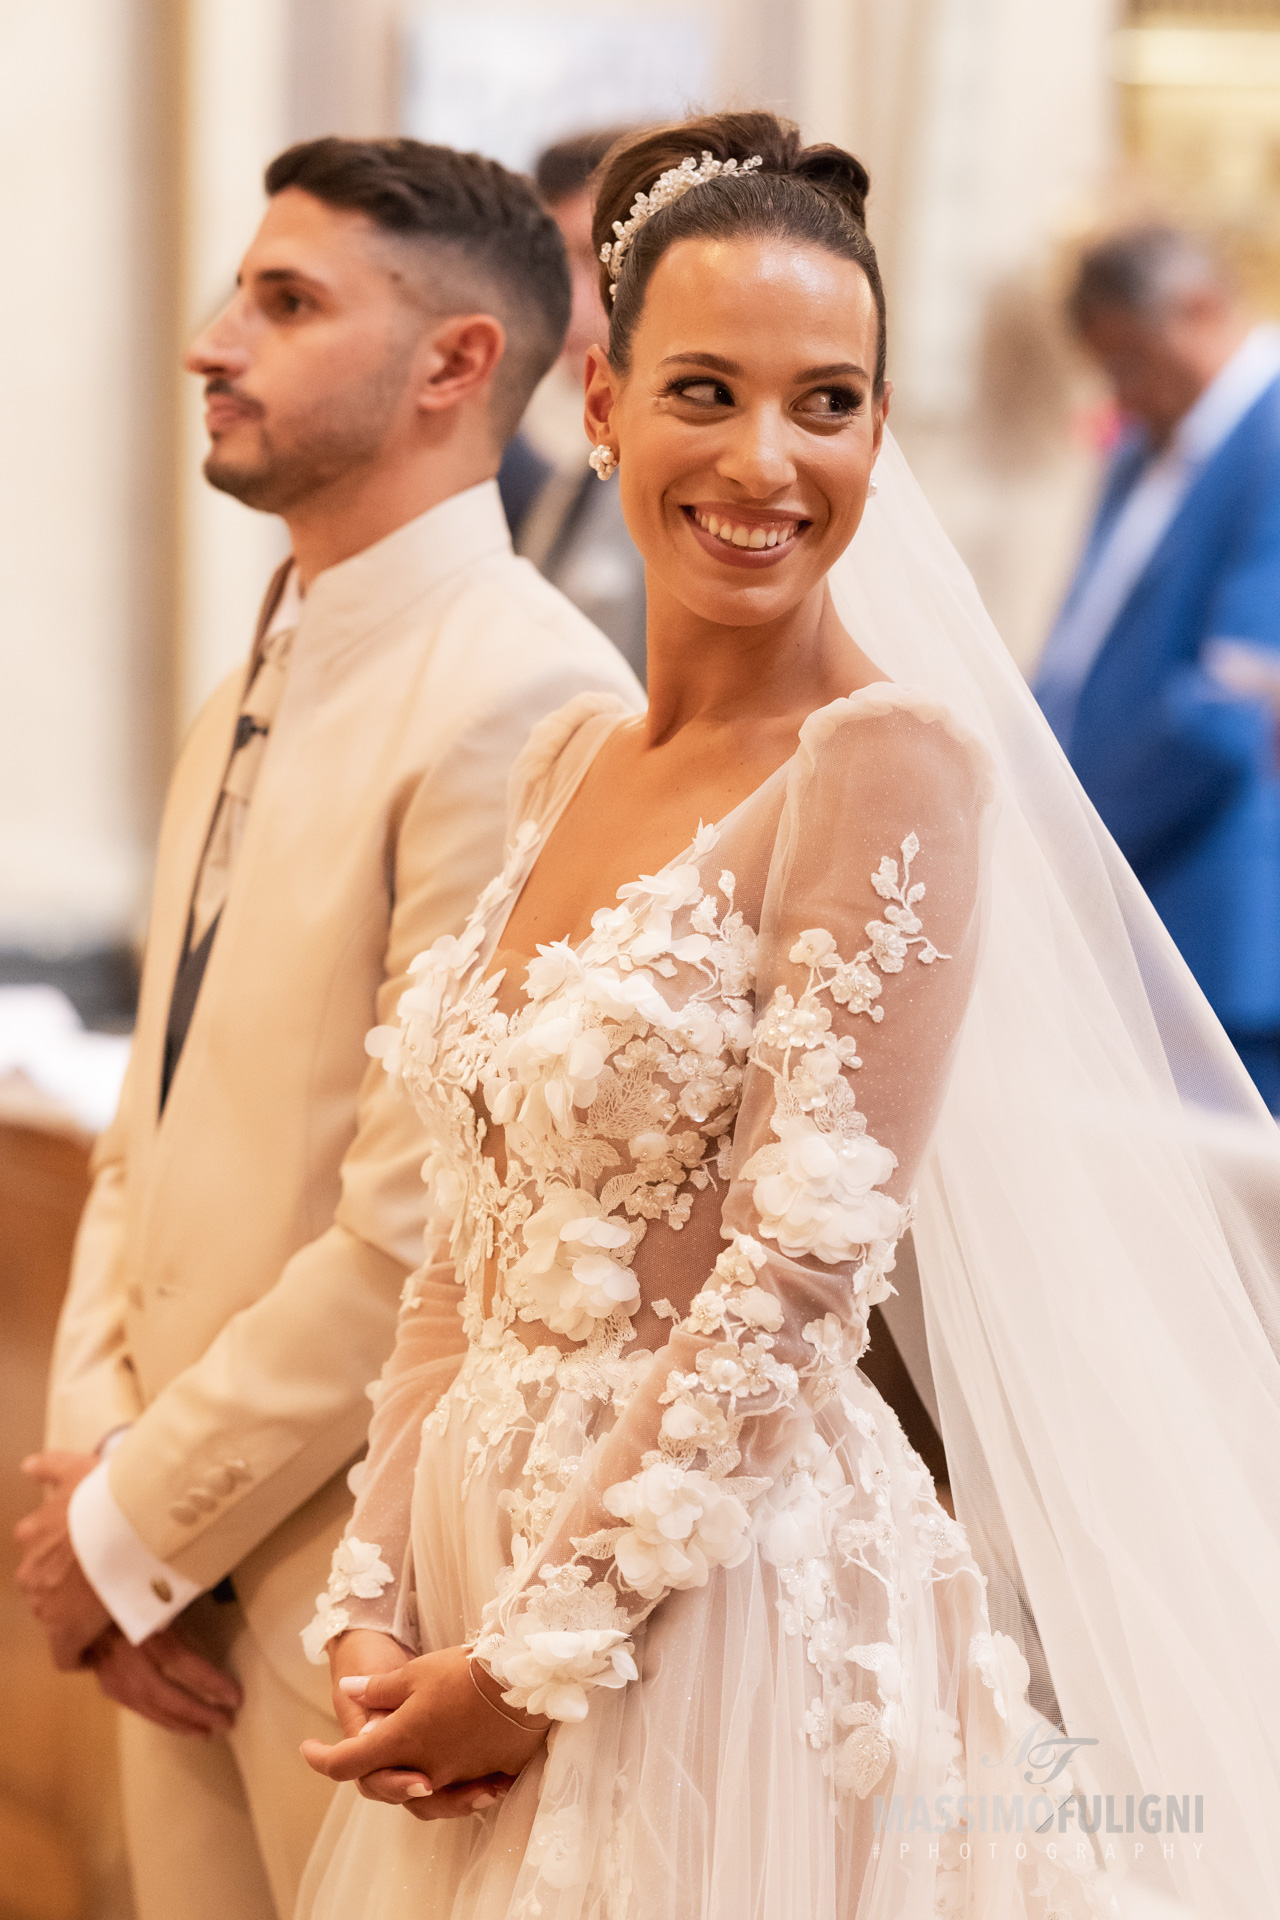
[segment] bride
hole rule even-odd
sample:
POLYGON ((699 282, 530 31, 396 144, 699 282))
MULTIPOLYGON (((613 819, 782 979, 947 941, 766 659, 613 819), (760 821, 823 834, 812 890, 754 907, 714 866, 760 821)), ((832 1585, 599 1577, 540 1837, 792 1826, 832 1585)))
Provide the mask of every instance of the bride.
POLYGON ((1221 1919, 1277 1910, 1273 1603, 1280 1586, 1272 1439, 1280 1440, 1266 1225, 1235 1202, 1240 1165, 1274 1192, 1273 1138, 1219 1034, 1037 720, 886 434, 885 311, 858 161, 762 113, 720 115, 623 141, 602 168, 597 224, 611 337, 588 371, 587 426, 647 565, 649 712, 641 719, 588 694, 539 727, 513 777, 508 859, 460 934, 420 957, 396 1027, 371 1038, 427 1123, 435 1227, 381 1382, 354 1515, 306 1642, 332 1664, 343 1742, 303 1749, 311 1766, 344 1782, 303 1888, 306 1920, 919 1920, 1128 1914, 1153 1886, 1221 1919), (944 1510, 893 1414, 857 1365, 912 1215, 960 1524, 944 1510))

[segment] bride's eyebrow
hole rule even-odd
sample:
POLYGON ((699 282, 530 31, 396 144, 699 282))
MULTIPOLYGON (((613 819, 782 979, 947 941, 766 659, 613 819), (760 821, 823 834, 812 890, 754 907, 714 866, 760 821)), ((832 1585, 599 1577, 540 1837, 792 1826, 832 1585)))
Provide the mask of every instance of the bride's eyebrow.
POLYGON ((739 363, 711 353, 691 351, 674 354, 663 359, 658 365, 664 367, 676 363, 691 364, 711 370, 729 374, 740 374, 743 370, 739 363))
POLYGON ((856 363, 832 363, 810 368, 796 375, 796 384, 813 380, 828 379, 842 376, 855 375, 864 379, 868 378, 865 369, 856 363))
MULTIPOLYGON (((712 371, 733 375, 743 373, 741 363, 710 353, 691 351, 666 356, 659 364, 660 368, 675 364, 694 365, 712 371)), ((822 365, 806 369, 794 375, 794 384, 800 384, 811 381, 852 375, 865 379, 869 378, 865 369, 856 363, 844 362, 822 365)))

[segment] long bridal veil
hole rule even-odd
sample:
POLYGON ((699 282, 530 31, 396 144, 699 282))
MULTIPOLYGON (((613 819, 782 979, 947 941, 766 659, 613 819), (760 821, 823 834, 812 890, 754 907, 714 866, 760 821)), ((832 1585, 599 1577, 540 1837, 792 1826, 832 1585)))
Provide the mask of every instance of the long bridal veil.
MULTIPOLYGON (((1280 1907, 1280 1134, 1147 900, 1083 793, 895 444, 887 438, 861 531, 831 578, 836 604, 851 632, 892 679, 932 689, 968 721, 994 754, 1003 786, 985 950, 940 1122, 920 1181, 915 1230, 929 1347, 958 1510, 989 1581, 991 1618, 1045 1664, 1078 1791, 1055 1819, 1072 1848, 1082 1832, 1123 1884, 1170 1893, 1201 1920, 1260 1920, 1280 1907)), ((1049 1778, 1048 1749, 1026 1777, 1049 1778)))

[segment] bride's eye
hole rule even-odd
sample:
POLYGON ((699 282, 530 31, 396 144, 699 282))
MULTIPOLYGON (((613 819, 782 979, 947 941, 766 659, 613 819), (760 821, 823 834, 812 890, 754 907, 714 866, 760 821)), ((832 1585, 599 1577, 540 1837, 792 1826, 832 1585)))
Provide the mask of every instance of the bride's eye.
POLYGON ((843 421, 862 411, 862 396, 852 388, 839 386, 817 389, 803 397, 796 410, 807 416, 829 421, 843 421))
POLYGON ((698 407, 709 409, 721 406, 731 406, 733 402, 732 392, 722 383, 705 377, 677 379, 670 382, 664 391, 666 397, 678 398, 698 407))

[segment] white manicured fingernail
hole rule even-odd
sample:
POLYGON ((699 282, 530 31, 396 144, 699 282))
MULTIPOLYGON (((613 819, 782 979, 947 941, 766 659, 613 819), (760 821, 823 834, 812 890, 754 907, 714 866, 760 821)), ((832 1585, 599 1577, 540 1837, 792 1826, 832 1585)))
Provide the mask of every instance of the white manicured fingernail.
POLYGON ((415 1783, 406 1788, 406 1799, 412 1799, 430 1797, 433 1789, 422 1783, 415 1783))
POLYGON ((491 1791, 475 1795, 471 1805, 476 1809, 485 1808, 496 1804, 496 1796, 491 1791))
POLYGON ((348 1695, 355 1695, 363 1692, 369 1684, 369 1676, 348 1676, 340 1679, 338 1685, 341 1692, 348 1695))

